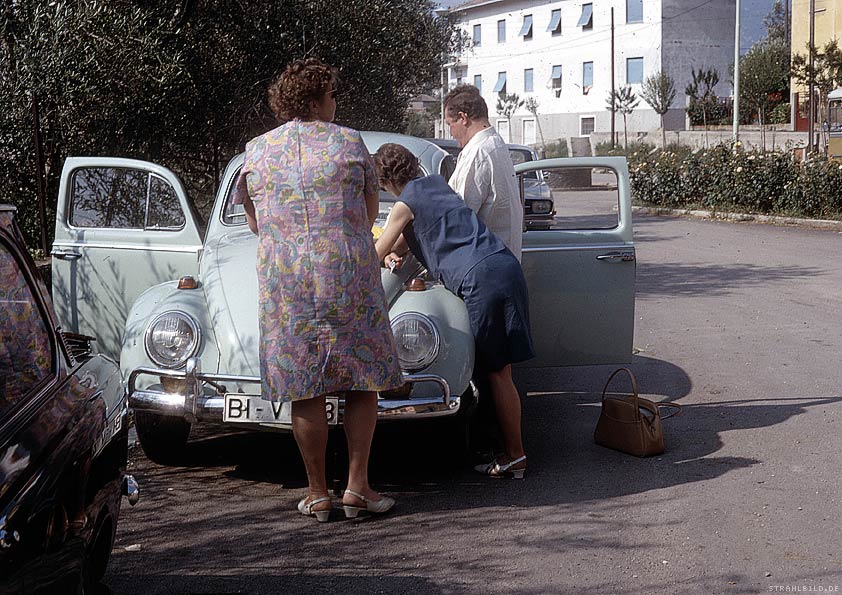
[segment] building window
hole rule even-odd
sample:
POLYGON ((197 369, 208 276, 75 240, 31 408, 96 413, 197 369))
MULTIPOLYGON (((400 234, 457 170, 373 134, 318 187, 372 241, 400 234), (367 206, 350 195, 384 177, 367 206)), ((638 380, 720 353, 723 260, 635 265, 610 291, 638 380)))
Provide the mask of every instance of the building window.
POLYGON ((643 82, 643 57, 635 57, 626 59, 626 83, 630 85, 633 84, 639 84, 643 82))
POLYGON ((481 46, 481 25, 476 23, 473 27, 473 46, 481 46))
POLYGON ((533 84, 533 69, 529 68, 524 70, 524 92, 533 92, 534 89, 533 84))
POLYGON ((497 82, 493 90, 494 93, 502 94, 507 92, 506 89, 507 75, 505 71, 498 73, 498 77, 497 82))
POLYGON ((450 76, 451 80, 455 82, 456 85, 461 85, 464 81, 467 76, 467 66, 455 66, 450 69, 450 76))
POLYGON ((497 37, 498 43, 504 43, 506 36, 506 24, 505 20, 497 20, 497 37))
POLYGON ((510 128, 509 121, 504 119, 498 119, 496 122, 496 127, 497 131, 506 143, 512 142, 510 140, 510 128))
POLYGON ((524 119, 522 122, 522 140, 523 144, 527 145, 531 145, 536 143, 536 137, 535 133, 536 129, 536 124, 534 119, 524 119))
POLYGON ((580 136, 587 136, 594 132, 595 128, 595 118, 591 116, 589 117, 580 117, 580 136))
POLYGON ((626 0, 626 23, 643 23, 643 0, 626 0))
POLYGON ((562 86, 562 65, 554 65, 552 68, 552 88, 560 90, 562 86))
POLYGON ((519 33, 519 36, 522 36, 524 40, 531 40, 533 36, 532 29, 533 31, 533 20, 532 15, 525 15, 524 18, 522 27, 519 33))
POLYGON ((480 92, 481 94, 482 90, 482 79, 481 75, 474 75, 473 80, 473 84, 480 92))
POLYGON ((584 62, 583 67, 582 86, 583 94, 587 94, 593 85, 593 62, 584 62))
POLYGON ((593 5, 590 3, 582 5, 582 12, 579 20, 576 26, 581 26, 583 30, 591 30, 593 27, 593 5))
POLYGON ((548 31, 552 32, 552 36, 557 36, 561 35, 561 9, 554 9, 551 13, 551 19, 549 24, 547 30, 548 31))

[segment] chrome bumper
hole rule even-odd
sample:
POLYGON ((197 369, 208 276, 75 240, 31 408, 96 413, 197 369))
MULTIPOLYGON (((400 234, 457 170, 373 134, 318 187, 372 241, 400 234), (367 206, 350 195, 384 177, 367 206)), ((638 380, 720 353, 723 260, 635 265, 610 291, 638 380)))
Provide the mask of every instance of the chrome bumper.
MULTIPOLYGON (((190 422, 205 421, 221 423, 223 418, 225 388, 221 383, 261 384, 261 379, 256 376, 230 375, 199 372, 197 358, 190 358, 184 370, 174 370, 140 367, 130 373, 127 385, 129 406, 135 410, 183 418, 190 422), (170 393, 156 387, 145 389, 136 389, 137 379, 143 375, 185 381, 188 388, 186 394, 170 393)), ((403 374, 404 380, 409 383, 435 383, 441 388, 437 395, 431 397, 392 399, 378 398, 378 419, 385 421, 449 416, 458 412, 461 402, 461 397, 451 395, 449 384, 444 378, 433 374, 403 374)), ((344 400, 340 399, 340 424, 344 413, 344 400)))

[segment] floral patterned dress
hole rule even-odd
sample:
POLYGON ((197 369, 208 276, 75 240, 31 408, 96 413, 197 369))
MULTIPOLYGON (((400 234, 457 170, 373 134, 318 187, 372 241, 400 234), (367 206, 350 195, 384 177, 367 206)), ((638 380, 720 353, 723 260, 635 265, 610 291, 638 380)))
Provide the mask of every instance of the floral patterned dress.
POLYGON ((372 161, 358 131, 325 122, 293 120, 249 142, 238 187, 245 186, 255 206, 259 239, 257 261, 263 397, 272 400, 292 401, 345 391, 378 391, 399 387, 403 382, 388 318, 386 301, 366 209, 366 197, 379 192, 372 161))

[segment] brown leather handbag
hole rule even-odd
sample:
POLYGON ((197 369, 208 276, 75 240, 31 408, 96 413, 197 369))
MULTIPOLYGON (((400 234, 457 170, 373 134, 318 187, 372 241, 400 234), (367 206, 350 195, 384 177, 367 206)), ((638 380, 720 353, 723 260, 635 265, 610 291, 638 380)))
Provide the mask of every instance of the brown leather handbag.
POLYGON ((600 416, 594 434, 594 439, 597 444, 616 450, 641 457, 651 456, 663 453, 665 449, 662 424, 662 420, 672 416, 680 412, 680 405, 669 402, 658 403, 639 397, 636 379, 628 368, 621 368, 614 371, 608 379, 602 394, 602 406, 600 416), (632 395, 606 395, 607 388, 616 375, 624 371, 630 378, 633 391, 632 395), (674 412, 662 418, 659 407, 670 407, 674 412))

